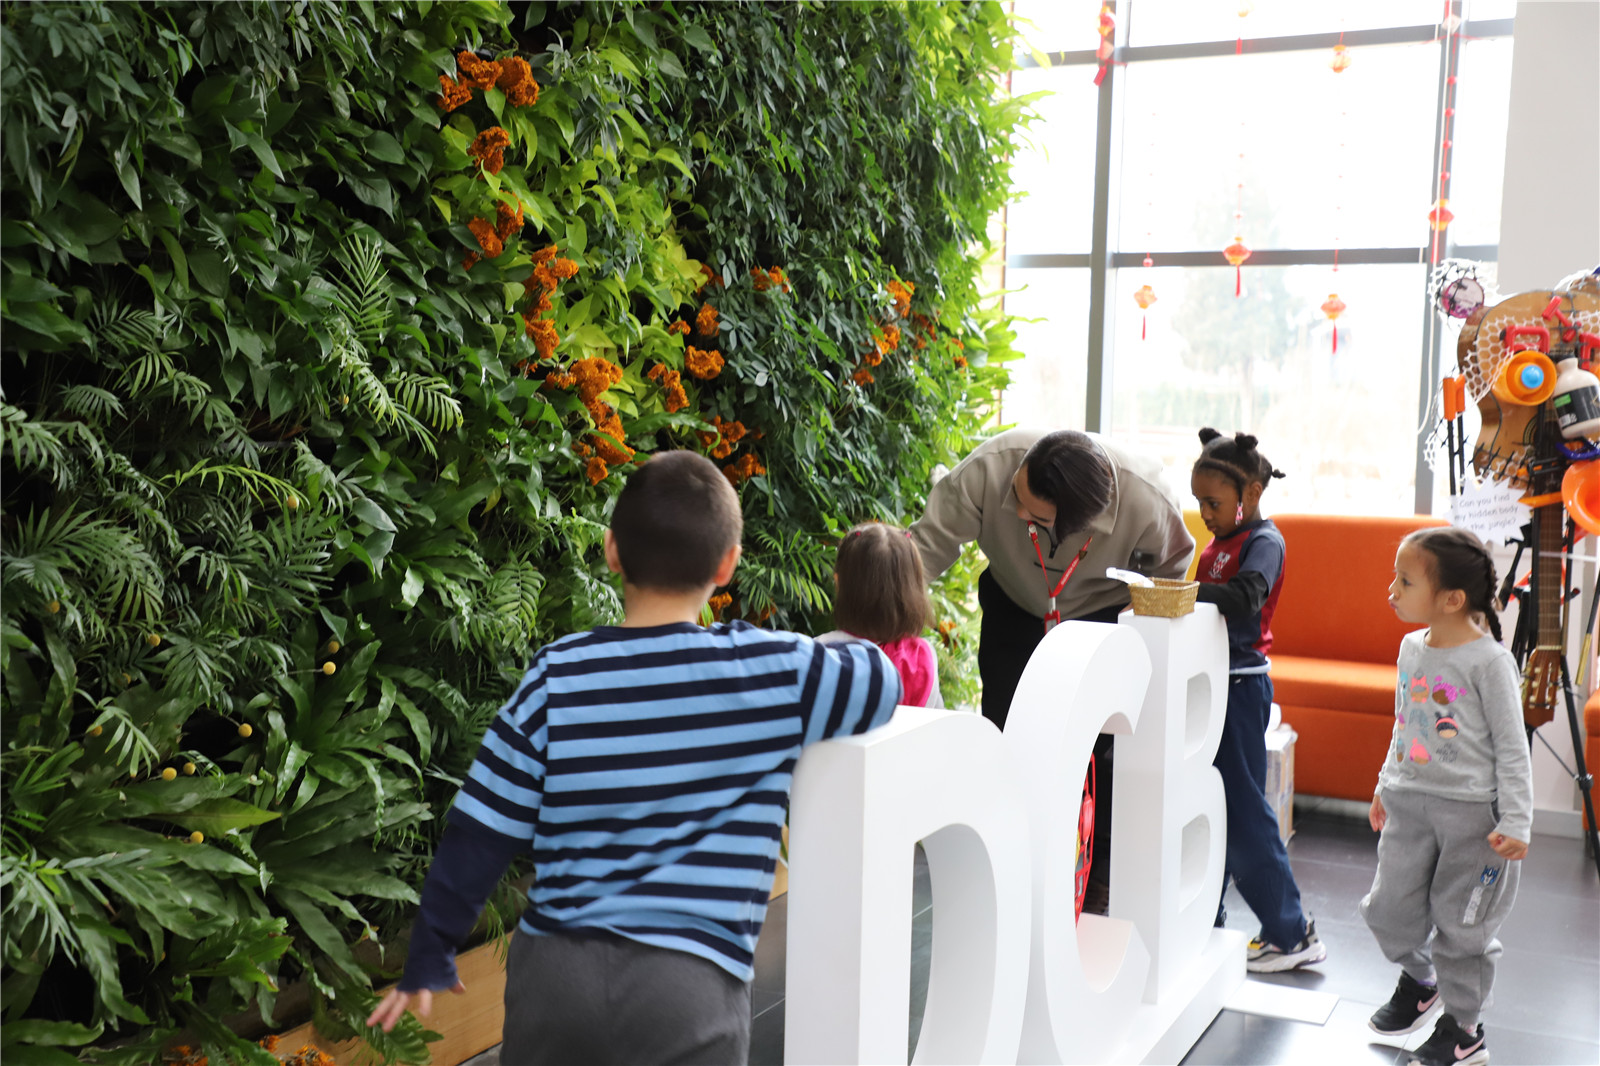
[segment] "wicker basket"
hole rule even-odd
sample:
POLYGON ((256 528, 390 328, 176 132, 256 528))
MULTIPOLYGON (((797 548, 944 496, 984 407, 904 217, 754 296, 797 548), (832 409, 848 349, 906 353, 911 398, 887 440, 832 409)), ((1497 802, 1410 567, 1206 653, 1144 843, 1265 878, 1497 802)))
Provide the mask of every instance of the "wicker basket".
POLYGON ((1196 600, 1199 583, 1194 581, 1155 578, 1155 587, 1129 586, 1133 609, 1136 615, 1170 618, 1174 618, 1192 613, 1196 600))

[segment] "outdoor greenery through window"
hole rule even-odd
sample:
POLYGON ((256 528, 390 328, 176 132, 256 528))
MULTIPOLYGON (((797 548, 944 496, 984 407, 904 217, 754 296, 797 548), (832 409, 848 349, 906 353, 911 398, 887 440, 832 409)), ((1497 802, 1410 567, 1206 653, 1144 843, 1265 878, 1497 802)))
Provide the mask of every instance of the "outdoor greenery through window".
MULTIPOLYGON (((1098 1, 1016 0, 1020 36, 1051 65, 1026 65, 1011 76, 1014 95, 1051 93, 1033 102, 1041 117, 1017 155, 1018 198, 1007 210, 1007 310, 1018 317, 1018 363, 1003 406, 1003 421, 1098 429, 1162 459, 1182 500, 1201 425, 1250 430, 1289 479, 1274 484, 1269 510, 1408 515, 1417 509, 1419 394, 1427 360, 1439 358, 1427 297, 1429 240, 1443 90, 1444 6, 1432 0, 1315 5, 1279 0, 1246 5, 1130 0, 1115 5, 1117 51, 1104 88, 1095 87, 1098 1), (1222 251, 1238 236, 1253 253, 1237 277, 1222 251), (1346 70, 1330 65, 1340 34, 1348 37, 1346 70), (1335 324, 1321 308, 1334 292, 1346 307, 1335 324), (1095 292, 1095 258, 1104 248, 1104 292, 1095 292), (1144 311, 1134 297, 1147 284, 1157 299, 1144 311), (1097 203, 1096 165, 1109 175, 1097 203)), ((1498 235, 1511 54, 1509 23, 1515 4, 1478 2, 1456 10, 1483 33, 1466 34, 1451 72, 1457 79, 1450 166, 1452 223, 1437 253, 1493 261, 1498 235)))

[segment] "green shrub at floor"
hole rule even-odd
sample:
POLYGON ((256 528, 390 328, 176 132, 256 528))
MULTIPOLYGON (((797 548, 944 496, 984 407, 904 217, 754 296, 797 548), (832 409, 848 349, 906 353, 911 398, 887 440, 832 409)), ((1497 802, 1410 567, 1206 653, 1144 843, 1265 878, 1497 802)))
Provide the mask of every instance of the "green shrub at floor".
MULTIPOLYGON (((833 538, 854 521, 915 517, 936 464, 953 462, 980 432, 1010 354, 1007 322, 979 301, 980 260, 987 218, 1005 198, 1007 139, 1024 112, 993 89, 1011 57, 999 4, 99 3, 0 6, 0 320, 0 485, 0 671, 4 684, 1 1056, 17 1062, 156 1062, 179 1034, 213 1061, 269 1061, 252 1038, 272 1026, 280 987, 303 981, 327 1030, 354 1032, 398 954, 443 809, 534 644, 619 617, 620 599, 598 551, 610 504, 631 465, 659 449, 693 447, 715 458, 742 492, 747 560, 714 612, 803 630, 827 623, 833 538)), ((957 584, 940 596, 943 645, 970 663, 969 600, 957 584)), ((389 1037, 365 1033, 384 1058, 426 1059, 424 1034, 413 1020, 389 1037)))

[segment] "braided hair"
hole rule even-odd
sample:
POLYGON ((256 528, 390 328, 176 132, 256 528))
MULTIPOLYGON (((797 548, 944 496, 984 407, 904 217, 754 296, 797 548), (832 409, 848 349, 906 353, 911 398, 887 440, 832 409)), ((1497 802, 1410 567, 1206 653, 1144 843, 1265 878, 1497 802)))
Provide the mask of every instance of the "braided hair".
POLYGON ((1287 475, 1277 469, 1257 450, 1258 438, 1241 431, 1228 438, 1214 428, 1206 427, 1199 431, 1199 438, 1202 443, 1202 453, 1192 468, 1194 472, 1206 471, 1218 474, 1231 482, 1242 499, 1246 484, 1259 483, 1265 488, 1273 478, 1282 478, 1287 475))
POLYGON ((1455 527, 1434 527, 1414 531, 1402 542, 1422 551, 1427 555, 1430 578, 1438 591, 1460 590, 1465 594, 1468 612, 1482 614, 1496 642, 1503 639, 1496 606, 1497 578, 1495 565, 1488 547, 1472 533, 1455 527))

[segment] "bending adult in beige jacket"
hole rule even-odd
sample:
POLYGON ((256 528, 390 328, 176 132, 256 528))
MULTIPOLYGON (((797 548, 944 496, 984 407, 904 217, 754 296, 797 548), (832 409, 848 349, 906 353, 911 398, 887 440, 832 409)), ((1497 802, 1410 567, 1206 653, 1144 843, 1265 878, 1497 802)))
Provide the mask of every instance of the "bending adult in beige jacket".
POLYGON ((984 715, 1003 728, 1018 679, 1045 631, 1045 616, 1058 609, 1060 619, 1112 622, 1129 601, 1126 584, 1105 576, 1107 567, 1136 568, 1160 577, 1182 577, 1194 549, 1175 495, 1162 483, 1158 462, 1125 450, 1097 434, 1014 428, 979 445, 932 489, 925 514, 909 529, 930 580, 950 568, 965 543, 976 540, 989 562, 977 585, 983 615, 979 651, 984 715), (1081 563, 1055 597, 1050 595, 1086 544, 1081 563), (1030 537, 1030 526, 1038 533, 1038 550, 1030 537))

